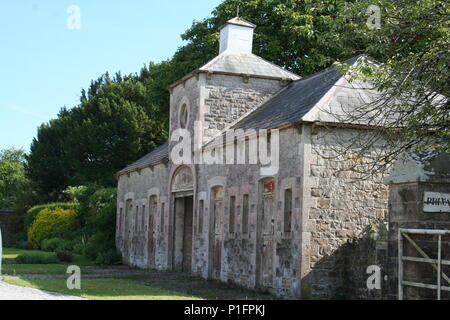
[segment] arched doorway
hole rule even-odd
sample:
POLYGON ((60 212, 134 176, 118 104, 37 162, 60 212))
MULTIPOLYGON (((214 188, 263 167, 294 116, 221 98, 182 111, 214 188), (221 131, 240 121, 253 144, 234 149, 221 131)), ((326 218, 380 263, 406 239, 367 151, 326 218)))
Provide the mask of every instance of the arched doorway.
POLYGON ((173 210, 173 244, 172 265, 174 271, 185 272, 191 272, 192 270, 193 233, 193 221, 194 199, 194 180, 191 169, 189 167, 183 166, 175 172, 172 182, 173 210))

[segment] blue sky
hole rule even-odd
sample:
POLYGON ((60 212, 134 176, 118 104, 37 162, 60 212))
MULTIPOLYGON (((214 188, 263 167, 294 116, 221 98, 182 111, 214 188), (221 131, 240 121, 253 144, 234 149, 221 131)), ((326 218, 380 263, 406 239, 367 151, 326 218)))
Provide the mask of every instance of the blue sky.
POLYGON ((124 74, 135 72, 150 61, 160 61, 171 57, 179 46, 183 44, 180 35, 196 20, 206 18, 221 0, 93 0, 32 0, 1 0, 0 5, 0 69, 2 73, 0 80, 0 149, 12 147, 28 150, 40 124, 54 118, 62 106, 72 107, 77 104, 81 89, 89 86, 91 80, 97 78, 106 71, 113 73, 120 71, 124 74), (80 10, 80 29, 69 29, 67 22, 73 14, 66 12, 71 5, 76 5, 80 10))

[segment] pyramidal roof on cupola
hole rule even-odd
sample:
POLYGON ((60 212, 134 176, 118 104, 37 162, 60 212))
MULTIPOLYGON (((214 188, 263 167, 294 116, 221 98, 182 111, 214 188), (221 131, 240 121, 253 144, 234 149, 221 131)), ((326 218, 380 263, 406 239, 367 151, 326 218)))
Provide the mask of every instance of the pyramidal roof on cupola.
POLYGON ((170 87, 174 87, 199 73, 212 73, 236 75, 246 76, 258 78, 276 79, 285 80, 299 80, 301 77, 256 55, 251 53, 241 53, 230 51, 225 51, 203 66, 195 70, 170 86, 170 87))
POLYGON ((227 21, 227 23, 218 28, 221 30, 226 26, 229 24, 253 28, 256 28, 256 25, 240 17, 236 17, 227 21))
POLYGON ((257 55, 250 53, 238 53, 231 51, 225 51, 214 59, 198 69, 207 72, 226 72, 245 75, 267 77, 296 80, 300 78, 299 76, 276 65, 265 60, 257 55))
POLYGON ((193 71, 178 81, 170 85, 170 89, 200 73, 213 73, 231 75, 237 75, 256 78, 263 78, 279 80, 297 80, 301 77, 293 73, 262 58, 252 53, 253 31, 257 26, 239 17, 230 20, 220 28, 220 54, 210 61, 201 67, 193 71))

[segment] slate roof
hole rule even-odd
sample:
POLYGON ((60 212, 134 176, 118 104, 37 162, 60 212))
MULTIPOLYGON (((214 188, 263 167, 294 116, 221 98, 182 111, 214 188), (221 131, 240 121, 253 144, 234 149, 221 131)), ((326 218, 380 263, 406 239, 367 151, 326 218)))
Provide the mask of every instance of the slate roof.
POLYGON ((223 29, 226 25, 231 24, 237 25, 239 26, 243 26, 251 28, 256 28, 256 25, 246 20, 239 17, 235 17, 227 21, 227 23, 220 27, 219 26, 219 30, 223 29))
POLYGON ((301 77, 252 53, 240 53, 229 51, 225 51, 203 66, 195 70, 178 81, 170 85, 170 87, 174 87, 198 73, 209 73, 207 72, 227 74, 246 75, 258 78, 283 79, 297 80, 301 77))
POLYGON ((169 157, 168 148, 168 143, 167 143, 157 148, 153 151, 117 173, 117 175, 122 175, 135 170, 147 167, 148 166, 154 165, 161 162, 168 161, 169 157))
POLYGON ((234 129, 268 129, 275 128, 295 122, 302 119, 336 83, 343 76, 334 66, 312 75, 291 83, 253 112, 249 114, 244 118, 233 126, 234 129))
MULTIPOLYGON (((306 114, 323 96, 334 84, 342 75, 334 68, 330 68, 323 71, 297 81, 293 82, 283 89, 264 104, 232 127, 236 129, 268 129, 276 127, 296 121, 306 114)), ((158 163, 168 158, 168 144, 165 144, 124 169, 117 174, 120 175, 148 166, 158 163)))
POLYGON ((258 56, 251 53, 238 53, 230 51, 225 51, 214 59, 198 69, 202 71, 223 72, 257 76, 296 80, 300 78, 299 76, 258 56))
MULTIPOLYGON (((234 129, 257 129, 271 129, 281 127, 302 120, 317 104, 336 84, 343 76, 334 66, 328 68, 316 73, 293 82, 288 85, 256 109, 245 116, 230 128, 234 129)), ((362 57, 373 63, 379 63, 364 56, 360 55, 344 62, 349 65, 353 65, 362 57)))
MULTIPOLYGON (((231 129, 242 129, 244 130, 253 129, 257 130, 278 128, 302 120, 317 104, 336 84, 343 76, 334 66, 314 74, 292 82, 288 85, 279 91, 264 103, 248 114, 231 127, 231 129)), ((164 160, 168 159, 168 144, 165 144, 118 173, 120 175, 131 171, 158 163, 164 160)), ((357 56, 344 62, 352 66, 361 56, 357 56)), ((205 145, 215 145, 214 139, 205 145)), ((369 61, 376 62, 365 57, 369 61)))

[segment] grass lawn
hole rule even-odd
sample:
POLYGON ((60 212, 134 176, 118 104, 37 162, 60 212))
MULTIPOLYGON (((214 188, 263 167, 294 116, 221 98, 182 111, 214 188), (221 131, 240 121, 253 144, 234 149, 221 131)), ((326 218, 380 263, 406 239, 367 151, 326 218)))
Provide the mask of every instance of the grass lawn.
MULTIPOLYGON (((45 256, 46 255, 54 255, 54 253, 41 251, 29 250, 10 248, 3 248, 3 262, 1 271, 3 275, 15 276, 20 275, 33 275, 37 274, 46 275, 66 275, 66 270, 69 265, 88 266, 93 264, 89 260, 82 256, 78 255, 74 255, 73 262, 69 263, 51 264, 15 264, 17 263, 9 264, 21 254, 37 254, 45 256)), ((82 274, 90 274, 85 268, 81 268, 82 274)))
POLYGON ((93 263, 82 256, 74 256, 74 261, 69 264, 65 263, 53 264, 17 264, 13 261, 21 254, 53 255, 55 253, 39 251, 8 248, 3 249, 3 257, 2 274, 6 276, 4 281, 14 285, 34 288, 47 291, 77 296, 88 299, 97 300, 199 300, 199 297, 190 296, 189 294, 177 292, 173 290, 154 288, 138 280, 126 279, 81 279, 82 290, 69 290, 67 287, 66 278, 51 278, 51 276, 58 275, 68 276, 66 273, 68 265, 77 265, 81 267, 82 274, 93 274, 85 268, 93 263), (50 278, 29 278, 23 279, 7 277, 10 276, 27 276, 40 275, 50 276, 50 278))
POLYGON ((38 251, 34 250, 30 250, 11 248, 3 248, 3 259, 6 260, 13 260, 17 258, 19 254, 31 254, 38 253, 42 255, 52 255, 54 254, 50 252, 38 251))
POLYGON ((67 290, 66 279, 50 279, 46 280, 36 279, 25 280, 19 279, 10 279, 6 278, 5 281, 11 284, 21 286, 35 288, 47 291, 71 295, 94 300, 202 300, 197 297, 189 296, 179 293, 167 290, 156 289, 135 280, 117 279, 81 279, 81 290, 67 290))
MULTIPOLYGON (((7 260, 13 260, 17 258, 20 254, 36 254, 43 255, 43 256, 47 255, 50 256, 55 254, 51 252, 40 251, 34 250, 30 250, 11 248, 3 248, 3 258, 4 262, 7 262, 7 260)), ((73 257, 73 261, 71 264, 77 265, 80 266, 88 266, 93 265, 92 261, 81 255, 76 255, 76 253, 73 257)))
POLYGON ((46 291, 76 296, 93 300, 202 300, 207 299, 214 300, 218 299, 233 300, 264 299, 274 299, 270 296, 251 292, 245 289, 223 284, 215 281, 207 281, 188 275, 169 272, 148 271, 143 272, 122 266, 107 268, 87 268, 94 264, 81 256, 75 256, 73 263, 41 264, 16 264, 15 260, 19 254, 35 254, 44 255, 52 253, 38 251, 15 249, 4 249, 3 258, 5 263, 2 267, 2 274, 5 275, 4 281, 17 286, 29 287, 46 291), (69 265, 77 265, 81 267, 81 290, 68 290, 67 285, 67 280, 69 276, 66 272, 69 265), (123 278, 123 272, 131 272, 123 278))
MULTIPOLYGON (((69 265, 78 265, 75 263, 70 264, 8 264, 2 265, 2 274, 11 276, 26 275, 66 275, 66 272, 69 265)), ((82 274, 89 274, 90 272, 84 268, 81 267, 82 274)))

